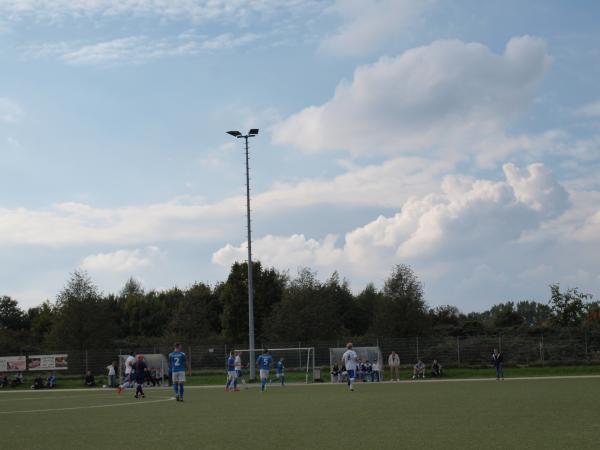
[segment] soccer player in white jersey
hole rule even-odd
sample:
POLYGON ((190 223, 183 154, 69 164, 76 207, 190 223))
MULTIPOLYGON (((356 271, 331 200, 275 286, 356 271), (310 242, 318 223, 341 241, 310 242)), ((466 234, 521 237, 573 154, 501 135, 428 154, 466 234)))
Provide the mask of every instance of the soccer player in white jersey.
POLYGON ((125 362, 125 374, 123 383, 117 388, 117 391, 120 395, 124 389, 128 388, 133 386, 133 382, 132 377, 133 366, 135 362, 134 352, 131 351, 125 362))
POLYGON ((346 368, 348 375, 348 384, 350 391, 354 391, 354 382, 356 373, 357 365, 357 361, 358 357, 356 352, 353 349, 353 345, 350 341, 346 346, 347 349, 342 356, 342 365, 346 368))
POLYGON ((235 355, 234 364, 235 369, 236 373, 236 380, 235 385, 237 389, 237 380, 239 379, 246 389, 247 389, 246 383, 243 374, 241 352, 237 351, 235 355))

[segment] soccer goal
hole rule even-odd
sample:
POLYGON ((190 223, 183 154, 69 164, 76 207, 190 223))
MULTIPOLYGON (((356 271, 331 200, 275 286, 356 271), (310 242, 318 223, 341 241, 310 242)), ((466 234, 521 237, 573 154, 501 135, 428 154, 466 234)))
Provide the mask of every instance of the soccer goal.
MULTIPOLYGON (((165 379, 165 375, 168 375, 168 363, 165 355, 161 354, 143 354, 144 359, 147 365, 149 371, 155 371, 156 374, 156 378, 160 381, 160 385, 162 385, 165 379)), ((127 359, 129 355, 125 354, 123 355, 119 355, 118 363, 119 363, 118 371, 121 381, 123 381, 125 372, 125 364, 127 359)))
MULTIPOLYGON (((273 358, 273 368, 275 368, 278 361, 283 358, 284 361, 285 371, 302 372, 305 376, 305 383, 314 382, 319 376, 315 372, 315 351, 314 347, 294 347, 290 348, 268 348, 269 352, 273 358)), ((238 349, 233 352, 240 352, 244 368, 248 367, 250 349, 238 349)), ((262 348, 254 350, 255 356, 255 360, 263 352, 262 348)))
MULTIPOLYGON (((380 348, 376 346, 368 347, 353 347, 353 349, 357 354, 360 363, 366 364, 367 362, 371 364, 371 371, 377 370, 378 374, 378 380, 383 382, 384 368, 384 360, 380 348)), ((345 347, 329 348, 330 356, 331 380, 332 382, 341 381, 343 374, 341 363, 342 355, 347 350, 345 347), (334 365, 337 365, 339 370, 339 375, 334 376, 333 372, 334 365)))

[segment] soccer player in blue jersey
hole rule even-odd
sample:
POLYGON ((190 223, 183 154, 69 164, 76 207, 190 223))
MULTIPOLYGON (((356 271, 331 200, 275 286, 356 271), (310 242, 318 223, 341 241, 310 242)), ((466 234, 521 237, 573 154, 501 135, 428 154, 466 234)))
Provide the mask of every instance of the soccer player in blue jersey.
POLYGON ((276 377, 280 380, 281 386, 285 386, 284 377, 284 370, 285 368, 284 363, 284 359, 280 358, 276 365, 276 377))
POLYGON ((256 363, 259 368, 259 370, 261 381, 261 392, 265 391, 272 363, 272 357, 269 353, 268 349, 265 349, 261 355, 257 359, 256 363))
POLYGON ((236 385, 237 373, 235 367, 235 358, 233 352, 230 352, 229 356, 226 363, 227 367, 227 382, 225 388, 226 391, 232 391, 237 390, 237 383, 236 385))
POLYGON ((181 350, 181 343, 175 343, 174 351, 169 354, 169 370, 171 371, 172 375, 173 388, 176 396, 176 400, 183 402, 184 393, 185 371, 187 366, 186 361, 186 355, 181 350))

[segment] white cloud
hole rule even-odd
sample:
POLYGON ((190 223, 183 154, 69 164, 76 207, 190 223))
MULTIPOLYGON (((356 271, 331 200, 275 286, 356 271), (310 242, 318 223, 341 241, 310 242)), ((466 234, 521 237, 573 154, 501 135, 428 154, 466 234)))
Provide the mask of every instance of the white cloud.
MULTIPOLYGON (((168 241, 183 241, 204 242, 216 239, 222 239, 235 228, 231 218, 238 218, 245 213, 245 196, 236 196, 211 204, 196 199, 184 197, 165 203, 119 208, 96 208, 87 204, 69 202, 54 205, 49 208, 38 210, 22 208, 0 208, 0 245, 39 245, 56 247, 93 244, 134 245, 168 241)), ((430 161, 418 158, 396 158, 382 164, 353 169, 332 179, 302 180, 295 183, 277 183, 270 189, 253 197, 252 206, 254 211, 264 217, 279 216, 281 212, 317 205, 340 205, 398 207, 412 195, 422 195, 436 189, 436 180, 453 167, 450 163, 430 161)))
POLYGON ((380 49, 390 42, 396 41, 405 34, 407 28, 413 28, 414 23, 433 5, 434 1, 428 0, 337 0, 325 11, 340 17, 344 23, 334 33, 326 36, 321 40, 319 49, 326 53, 343 56, 358 56, 367 54, 372 51, 380 49))
POLYGON ((576 114, 581 116, 588 117, 600 117, 600 100, 587 104, 576 110, 576 114))
POLYGON ((106 253, 100 253, 87 256, 83 259, 80 265, 81 268, 90 271, 115 272, 131 272, 141 268, 147 267, 151 265, 156 257, 161 255, 158 247, 151 246, 144 249, 124 250, 118 250, 114 252, 106 253))
POLYGON ((57 57, 69 64, 76 65, 107 65, 127 63, 139 64, 163 58, 195 55, 204 52, 213 52, 247 45, 261 38, 259 34, 249 33, 236 36, 230 33, 223 34, 212 37, 203 36, 192 33, 186 33, 173 37, 153 38, 145 35, 131 36, 99 42, 83 44, 79 42, 59 42, 53 43, 31 44, 19 47, 25 59, 46 59, 52 57, 57 57))
POLYGON ((9 21, 20 21, 29 17, 39 21, 59 22, 68 19, 80 19, 85 18, 98 19, 118 17, 151 18, 161 20, 188 21, 194 23, 219 22, 248 24, 251 20, 257 20, 277 14, 282 10, 288 14, 300 13, 307 8, 318 8, 319 2, 313 0, 157 0, 3 0, 0 3, 0 15, 9 21))
POLYGON ((529 105, 549 61, 544 40, 525 36, 511 39, 502 55, 497 55, 484 45, 453 40, 435 42, 430 45, 409 50, 396 57, 384 57, 374 64, 358 67, 351 82, 344 81, 339 84, 332 99, 322 105, 309 107, 293 115, 274 128, 273 137, 274 143, 293 145, 305 151, 315 152, 331 149, 346 149, 356 154, 422 152, 433 149, 446 155, 452 151, 477 153, 481 151, 476 145, 494 135, 501 134, 512 119, 529 105))
MULTIPOLYGON (((488 304, 509 299, 513 295, 525 296, 545 290, 548 283, 578 278, 581 268, 599 267, 600 253, 588 249, 595 248, 600 251, 600 193, 572 194, 570 201, 568 194, 543 165, 535 163, 522 170, 508 163, 504 167, 505 181, 492 181, 456 175, 445 177, 439 193, 413 197, 405 201, 398 213, 390 217, 381 216, 369 223, 346 233, 343 239, 332 235, 320 241, 303 235, 281 236, 268 235, 253 242, 255 257, 264 263, 284 270, 306 265, 328 273, 336 269, 357 283, 370 281, 381 282, 395 263, 412 264, 423 280, 430 300, 434 303, 455 303, 481 309, 475 302, 481 300, 488 304), (526 272, 531 273, 527 280, 521 276, 526 272), (532 290, 532 281, 540 283, 532 290)), ((246 260, 246 243, 237 246, 227 245, 213 253, 213 263, 225 266, 236 260, 246 260)))
POLYGON ((11 99, 3 97, 0 97, 0 123, 15 123, 19 122, 23 115, 24 111, 18 103, 11 99))

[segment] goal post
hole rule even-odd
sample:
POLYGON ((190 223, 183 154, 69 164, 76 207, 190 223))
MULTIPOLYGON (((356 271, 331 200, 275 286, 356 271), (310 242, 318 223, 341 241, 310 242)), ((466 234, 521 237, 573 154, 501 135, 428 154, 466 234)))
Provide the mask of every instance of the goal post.
MULTIPOLYGON (((289 372, 300 372, 304 374, 304 379, 305 383, 314 382, 315 378, 315 347, 289 347, 287 348, 268 348, 269 353, 273 358, 273 364, 272 368, 275 369, 277 362, 283 357, 285 370, 289 372)), ((250 349, 235 349, 234 352, 240 352, 242 360, 243 367, 249 367, 249 359, 250 349)), ((264 349, 254 349, 256 359, 262 353, 264 349)))

